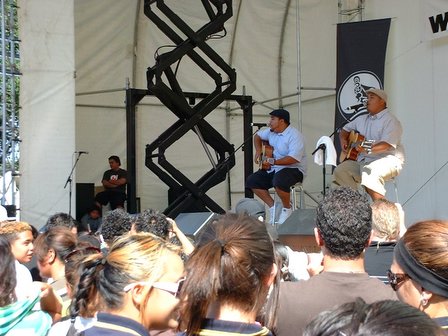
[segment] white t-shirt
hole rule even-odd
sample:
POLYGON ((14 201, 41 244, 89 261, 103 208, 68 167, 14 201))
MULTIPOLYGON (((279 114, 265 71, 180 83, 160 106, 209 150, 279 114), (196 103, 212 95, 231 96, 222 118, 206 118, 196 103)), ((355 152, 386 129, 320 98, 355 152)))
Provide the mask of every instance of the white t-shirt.
POLYGON ((33 282, 31 274, 27 267, 22 264, 16 260, 15 262, 16 276, 16 280, 17 280, 15 292, 18 300, 26 298, 30 296, 32 290, 36 288, 33 286, 33 282))

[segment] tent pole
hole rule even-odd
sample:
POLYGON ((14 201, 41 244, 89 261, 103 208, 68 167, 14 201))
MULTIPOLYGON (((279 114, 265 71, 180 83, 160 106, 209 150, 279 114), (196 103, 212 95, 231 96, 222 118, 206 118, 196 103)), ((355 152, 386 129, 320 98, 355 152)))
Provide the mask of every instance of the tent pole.
POLYGON ((298 128, 302 133, 302 106, 301 102, 302 98, 301 85, 301 70, 300 47, 300 8, 299 4, 300 0, 296 0, 296 23, 297 45, 297 81, 298 103, 298 128))

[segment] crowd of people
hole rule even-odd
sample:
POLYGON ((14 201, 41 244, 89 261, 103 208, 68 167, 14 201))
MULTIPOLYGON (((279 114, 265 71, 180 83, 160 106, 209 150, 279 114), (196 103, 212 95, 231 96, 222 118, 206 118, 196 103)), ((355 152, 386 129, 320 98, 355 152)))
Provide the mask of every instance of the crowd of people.
POLYGON ((0 335, 161 335, 304 335, 308 336, 403 335, 445 335, 448 329, 448 221, 428 220, 405 227, 403 210, 400 205, 385 200, 384 182, 400 173, 404 158, 401 143, 401 124, 387 109, 387 94, 382 90, 370 87, 365 96, 368 114, 350 122, 341 129, 340 140, 344 156, 357 149, 357 158, 344 161, 336 168, 333 188, 317 205, 314 236, 321 253, 294 251, 280 242, 275 228, 291 216, 290 188, 303 180, 306 174, 306 160, 303 135, 290 125, 289 112, 281 108, 270 112, 269 128, 258 130, 254 136, 255 162, 260 163, 260 170, 248 177, 246 184, 265 204, 254 199, 242 199, 233 212, 219 215, 204 227, 197 237, 187 237, 173 220, 157 210, 147 209, 138 214, 130 214, 125 211, 127 172, 122 170, 119 156, 109 156, 110 170, 105 171, 102 182, 104 190, 96 195, 95 202, 79 222, 66 213, 53 214, 39 231, 26 222, 0 221, 0 335), (350 143, 353 131, 363 133, 369 141, 354 145, 350 143), (282 202, 277 215, 271 187, 282 202), (37 267, 25 267, 34 256, 37 267), (102 214, 102 206, 110 203, 111 210, 102 214), (269 208, 269 217, 265 212, 265 205, 269 208))
POLYGON ((77 231, 82 225, 66 214, 60 213, 51 216, 39 232, 26 222, 5 221, 0 223, 0 335, 28 334, 33 335, 197 335, 225 334, 278 335, 443 335, 448 325, 448 222, 433 220, 416 223, 405 230, 403 223, 403 210, 395 204, 381 199, 370 204, 367 197, 350 188, 340 187, 332 191, 318 204, 315 237, 322 254, 307 255, 303 252, 293 251, 274 239, 269 225, 258 218, 261 213, 247 202, 233 212, 219 216, 205 227, 197 237, 186 237, 173 220, 156 210, 149 209, 132 216, 120 207, 105 214, 97 231, 77 231), (26 266, 34 256, 38 266, 31 273, 26 266), (302 253, 301 258, 294 258, 291 253, 302 253))

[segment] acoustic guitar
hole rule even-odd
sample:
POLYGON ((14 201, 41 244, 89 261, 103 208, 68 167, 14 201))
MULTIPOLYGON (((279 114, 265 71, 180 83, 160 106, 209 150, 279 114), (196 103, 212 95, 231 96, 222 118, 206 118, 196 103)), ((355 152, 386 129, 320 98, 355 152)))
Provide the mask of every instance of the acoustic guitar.
POLYGON ((360 152, 364 149, 368 150, 372 148, 373 140, 366 140, 364 136, 357 132, 351 131, 348 138, 348 144, 345 152, 341 152, 340 157, 340 162, 347 160, 352 160, 356 161, 360 152))
POLYGON ((271 168, 271 164, 266 160, 273 157, 274 148, 270 145, 268 141, 264 140, 262 142, 262 149, 261 156, 259 164, 259 169, 265 170, 269 170, 271 168))

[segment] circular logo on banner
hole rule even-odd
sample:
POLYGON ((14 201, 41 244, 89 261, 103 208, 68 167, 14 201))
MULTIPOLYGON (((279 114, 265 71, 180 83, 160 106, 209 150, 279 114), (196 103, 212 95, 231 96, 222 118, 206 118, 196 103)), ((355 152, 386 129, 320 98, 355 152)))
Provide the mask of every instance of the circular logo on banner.
POLYGON ((351 120, 359 114, 367 112, 366 108, 367 98, 366 91, 371 88, 378 88, 382 89, 382 85, 377 75, 370 71, 358 71, 353 73, 347 77, 339 89, 337 97, 337 104, 340 115, 347 121, 351 120))

